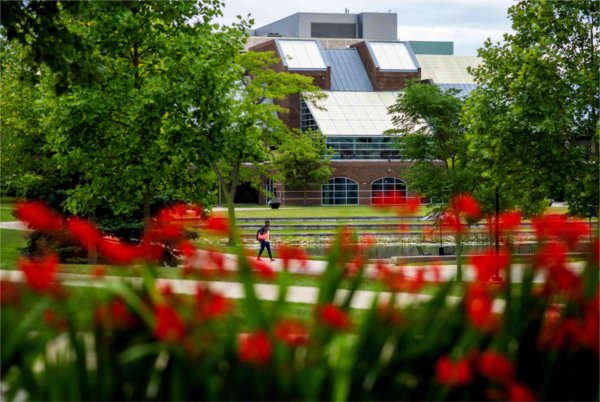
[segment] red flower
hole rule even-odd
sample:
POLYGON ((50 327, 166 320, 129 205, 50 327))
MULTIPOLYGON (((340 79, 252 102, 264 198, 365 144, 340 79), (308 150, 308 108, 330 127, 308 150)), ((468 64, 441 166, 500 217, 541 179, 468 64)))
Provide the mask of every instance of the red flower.
POLYGON ((155 309, 155 320, 154 335, 160 340, 170 342, 174 342, 181 341, 185 334, 185 326, 183 321, 176 310, 171 305, 158 305, 155 309))
POLYGON ((319 319, 326 325, 337 330, 345 330, 349 329, 352 325, 351 321, 347 314, 338 307, 332 304, 328 304, 320 307, 317 307, 316 311, 319 319))
POLYGON ((98 325, 111 330, 118 329, 126 329, 132 326, 135 322, 135 316, 130 311, 126 302, 121 297, 113 300, 106 305, 101 305, 96 308, 95 313, 95 318, 97 325, 98 325))
POLYGON ((94 266, 92 269, 92 276, 99 279, 103 278, 105 275, 106 274, 105 269, 103 266, 94 266))
POLYGON ((37 201, 23 201, 16 204, 16 216, 22 221, 28 224, 33 229, 44 231, 57 231, 61 229, 63 222, 61 217, 47 207, 44 203, 37 201))
POLYGON ((506 250, 502 250, 496 255, 496 251, 490 248, 483 254, 474 255, 470 257, 470 263, 473 265, 476 272, 476 280, 484 282, 489 281, 495 273, 496 269, 501 270, 505 269, 508 265, 509 261, 509 256, 506 250))
POLYGON ((97 229, 92 223, 76 217, 73 217, 68 220, 67 227, 70 233, 80 241, 82 245, 88 248, 94 247, 98 245, 102 237, 101 233, 97 229))
POLYGON ((260 260, 256 260, 252 258, 248 258, 248 262, 252 267, 255 272, 260 276, 265 279, 270 280, 275 279, 276 275, 275 271, 267 263, 260 260))
POLYGON ((442 228, 445 232, 447 227, 452 232, 459 235, 463 233, 465 226, 461 221, 460 217, 451 213, 446 212, 441 215, 441 219, 440 223, 442 226, 442 228))
POLYGON ((530 389, 523 385, 515 382, 509 385, 508 390, 509 401, 514 402, 532 402, 537 401, 537 397, 530 389))
POLYGON ((460 194, 453 197, 450 202, 449 206, 455 216, 463 217, 469 221, 473 221, 478 220, 481 216, 482 211, 481 207, 474 197, 468 194, 460 194))
POLYGON ((506 232, 516 230, 520 226, 522 219, 522 214, 518 211, 507 211, 500 214, 499 219, 499 230, 502 232, 506 232))
POLYGON ((479 372, 485 377, 491 380, 504 384, 509 383, 514 377, 515 369, 511 363, 502 355, 492 350, 487 350, 479 357, 478 364, 479 372))
POLYGON ((483 283, 479 282, 480 283, 474 283, 469 286, 465 300, 465 305, 467 313, 471 323, 475 328, 482 329, 487 329, 492 322, 492 309, 493 301, 483 283))
POLYGON ((298 247, 294 247, 283 245, 278 249, 278 256, 282 259, 283 263, 283 269, 285 270, 289 269, 290 263, 292 260, 296 261, 301 269, 306 269, 308 266, 308 262, 309 256, 305 253, 303 249, 298 247))
POLYGON ((309 336, 306 326, 299 321, 294 319, 285 319, 278 322, 275 327, 275 337, 288 345, 294 347, 308 344, 309 336))
POLYGON ((31 288, 37 291, 43 292, 48 290, 52 290, 52 288, 55 284, 57 267, 58 267, 58 257, 54 254, 49 254, 42 261, 38 262, 23 259, 19 260, 18 264, 25 276, 26 281, 31 288))
POLYGON ((552 242, 544 246, 538 253, 536 257, 536 262, 539 267, 545 268, 549 271, 566 269, 566 255, 567 249, 560 243, 556 242, 552 242))
POLYGON ((5 305, 18 304, 20 301, 20 292, 17 286, 14 282, 10 282, 5 280, 0 280, 0 305, 5 305))
POLYGON ((134 245, 128 244, 115 240, 111 240, 104 238, 99 241, 98 247, 100 254, 110 262, 119 265, 127 265, 132 263, 135 261, 143 259, 144 253, 144 248, 134 245))
POLYGON ((467 360, 465 359, 461 359, 456 362, 452 361, 449 356, 443 356, 436 362, 436 379, 440 384, 451 387, 454 386, 464 385, 470 382, 472 376, 471 369, 467 360))
POLYGON ((227 235, 229 232, 229 222, 226 217, 218 216, 211 216, 206 220, 205 225, 205 229, 214 233, 222 235, 227 235))
POLYGON ((201 286, 198 286, 196 293, 196 304, 198 311, 198 317, 201 319, 212 319, 221 316, 230 310, 232 307, 231 303, 220 293, 213 293, 201 286))
POLYGON ((239 353, 239 358, 242 362, 259 365, 264 365, 268 363, 272 354, 272 347, 270 339, 264 331, 260 330, 259 331, 240 337, 238 353, 239 353))

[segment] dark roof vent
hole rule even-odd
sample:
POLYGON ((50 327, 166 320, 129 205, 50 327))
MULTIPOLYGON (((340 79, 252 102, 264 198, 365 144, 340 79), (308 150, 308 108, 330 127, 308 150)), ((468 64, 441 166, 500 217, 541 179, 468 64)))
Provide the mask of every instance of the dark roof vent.
POLYGON ((265 36, 270 37, 282 37, 282 35, 278 33, 269 33, 265 36))

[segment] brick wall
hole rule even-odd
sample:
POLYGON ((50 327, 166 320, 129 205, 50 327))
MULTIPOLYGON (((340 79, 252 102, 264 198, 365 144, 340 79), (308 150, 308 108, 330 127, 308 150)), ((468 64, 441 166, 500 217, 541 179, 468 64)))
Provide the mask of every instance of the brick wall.
MULTIPOLYGON (((371 205, 371 184, 376 180, 386 177, 393 177, 405 180, 402 176, 402 172, 412 164, 408 162, 392 161, 346 161, 342 162, 338 161, 332 161, 331 164, 333 171, 331 178, 343 177, 351 179, 358 183, 359 191, 359 205, 371 205)), ((278 184, 277 187, 277 193, 281 200, 283 205, 303 205, 303 189, 278 184)), ((321 205, 321 184, 308 189, 307 205, 321 205)))

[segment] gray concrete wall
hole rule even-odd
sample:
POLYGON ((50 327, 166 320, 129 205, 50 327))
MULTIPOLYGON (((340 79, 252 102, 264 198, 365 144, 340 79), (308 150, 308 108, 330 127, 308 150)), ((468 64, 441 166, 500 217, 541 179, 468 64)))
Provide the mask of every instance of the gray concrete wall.
POLYGON ((277 33, 284 37, 298 37, 299 29, 300 13, 297 13, 259 28, 255 29, 253 33, 256 36, 266 36, 270 33, 277 33))
POLYGON ((362 13, 357 16, 360 22, 360 33, 362 38, 376 40, 397 40, 397 13, 362 13))

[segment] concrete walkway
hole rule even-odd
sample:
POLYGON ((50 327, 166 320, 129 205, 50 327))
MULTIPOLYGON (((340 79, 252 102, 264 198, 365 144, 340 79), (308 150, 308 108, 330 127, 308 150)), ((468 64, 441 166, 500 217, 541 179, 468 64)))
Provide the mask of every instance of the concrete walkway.
POLYGON ((19 221, 10 221, 8 222, 0 222, 0 229, 8 229, 25 231, 29 231, 28 226, 19 221))

